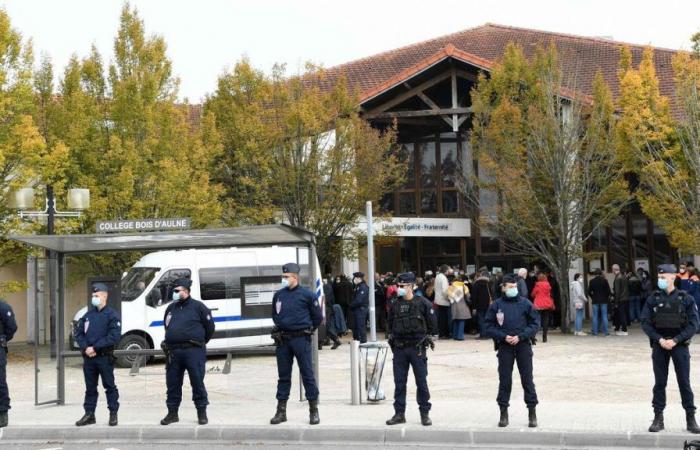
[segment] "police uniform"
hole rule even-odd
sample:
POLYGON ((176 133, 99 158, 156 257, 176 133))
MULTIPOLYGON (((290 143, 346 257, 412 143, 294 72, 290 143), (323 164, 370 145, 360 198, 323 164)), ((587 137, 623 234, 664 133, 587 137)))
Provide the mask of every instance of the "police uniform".
MULTIPOLYGON (((537 427, 536 412, 537 396, 533 380, 532 345, 535 336, 540 326, 540 317, 531 301, 518 295, 516 286, 514 297, 502 296, 492 303, 487 310, 485 318, 485 333, 494 340, 498 361, 499 387, 497 402, 501 410, 500 427, 508 426, 508 409, 512 386, 512 374, 514 363, 517 363, 524 392, 524 399, 529 411, 529 427, 537 427), (520 339, 516 345, 509 344, 506 340, 506 336, 516 336, 520 339)), ((517 283, 515 276, 507 275, 503 278, 503 283, 517 283)))
POLYGON ((6 379, 7 353, 7 344, 13 337, 17 329, 14 312, 11 306, 5 302, 0 300, 0 347, 2 347, 0 350, 0 428, 8 426, 8 411, 10 408, 10 402, 9 391, 6 379))
MULTIPOLYGON (((409 368, 413 369, 417 390, 417 398, 422 425, 432 425, 429 415, 431 409, 430 396, 427 380, 428 371, 427 362, 427 346, 433 346, 430 337, 436 333, 437 325, 432 304, 424 297, 414 294, 411 299, 401 296, 397 297, 393 302, 390 309, 387 322, 389 333, 389 342, 393 355, 393 367, 395 388, 394 397, 394 405, 395 415, 387 421, 387 425, 393 425, 405 422, 406 396, 406 386, 409 368)), ((410 284, 415 283, 415 275, 410 272, 397 275, 398 284, 410 284)))
MULTIPOLYGON (((700 433, 695 417, 694 395, 690 384, 690 361, 689 342, 698 329, 698 312, 693 298, 687 292, 675 288, 669 293, 664 289, 657 289, 646 301, 642 309, 641 318, 642 328, 649 337, 652 350, 652 359, 655 381, 652 404, 655 416, 649 431, 656 432, 664 429, 663 414, 666 404, 666 391, 669 363, 672 359, 682 401, 682 405, 685 410, 688 432, 700 433), (670 350, 664 349, 660 344, 660 339, 671 339, 677 344, 670 350)), ((664 264, 657 268, 658 274, 676 274, 676 267, 671 264, 664 264)))
MULTIPOLYGON (((178 411, 182 398, 182 387, 185 371, 187 371, 192 389, 194 403, 197 410, 199 424, 203 425, 208 423, 206 408, 209 403, 208 396, 204 383, 206 359, 206 345, 213 336, 215 329, 215 324, 210 310, 200 301, 189 296, 185 299, 179 298, 175 299, 166 309, 164 317, 165 335, 165 341, 161 346, 166 354, 166 376, 167 394, 166 405, 168 409, 168 414, 160 423, 164 425, 179 421, 178 411)), ((188 279, 178 279, 174 283, 175 288, 184 288, 189 292, 192 282, 188 279)), ((175 292, 174 297, 179 294, 175 292)))
MULTIPOLYGON (((272 335, 276 345, 276 354, 278 373, 278 380, 276 396, 278 402, 276 415, 271 419, 270 424, 278 424, 286 421, 286 405, 290 394, 293 362, 295 357, 300 370, 306 396, 309 403, 311 424, 319 424, 318 405, 319 391, 316 382, 312 363, 311 336, 322 320, 322 312, 316 294, 298 284, 293 287, 285 286, 274 294, 272 302, 272 318, 275 325, 272 335)), ((298 277, 300 270, 299 266, 293 262, 283 266, 282 271, 284 275, 294 274, 298 277)))
POLYGON ((349 306, 350 309, 353 315, 353 326, 352 330, 353 336, 353 340, 359 340, 361 344, 367 342, 366 322, 367 322, 369 302, 369 288, 364 279, 364 273, 360 272, 355 272, 352 277, 361 279, 362 281, 354 286, 353 299, 349 306))
MULTIPOLYGON (((121 337, 121 324, 119 314, 107 304, 101 309, 93 304, 78 322, 74 331, 75 340, 83 354, 83 371, 86 388, 84 399, 84 407, 85 415, 76 422, 77 427, 96 423, 94 413, 95 413, 98 396, 98 381, 101 377, 110 413, 109 425, 113 426, 117 425, 117 414, 119 407, 119 395, 114 376, 114 361, 113 352, 121 337), (91 357, 85 351, 92 346, 97 355, 91 357)), ((107 286, 101 283, 96 283, 93 288, 93 293, 108 292, 107 286)))

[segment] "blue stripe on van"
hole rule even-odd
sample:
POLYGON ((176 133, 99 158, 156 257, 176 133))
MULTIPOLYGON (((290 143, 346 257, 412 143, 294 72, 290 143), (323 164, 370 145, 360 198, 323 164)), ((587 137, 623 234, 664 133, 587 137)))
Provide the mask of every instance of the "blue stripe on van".
MULTIPOLYGON (((214 317, 214 322, 227 322, 231 321, 252 320, 258 320, 261 318, 253 318, 247 319, 240 316, 223 316, 221 317, 214 317)), ((148 327, 155 327, 164 326, 164 321, 153 321, 148 327)))

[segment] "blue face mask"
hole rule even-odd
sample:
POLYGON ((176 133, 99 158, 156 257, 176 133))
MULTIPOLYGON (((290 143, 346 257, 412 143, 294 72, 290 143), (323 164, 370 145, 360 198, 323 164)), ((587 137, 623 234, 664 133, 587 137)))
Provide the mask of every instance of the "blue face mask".
POLYGON ((517 287, 511 287, 506 290, 506 296, 510 298, 514 298, 517 297, 518 293, 518 291, 517 287))
POLYGON ((173 291, 172 295, 172 299, 175 301, 176 301, 180 300, 180 296, 179 292, 173 291))
POLYGON ((287 288, 289 285, 289 280, 286 278, 282 278, 281 281, 282 288, 287 288))
POLYGON ((397 290, 397 296, 402 297, 406 296, 406 289, 401 287, 400 286, 397 290))
POLYGON ((657 282, 657 286, 662 290, 667 290, 668 286, 668 280, 667 280, 664 278, 659 278, 657 282))
POLYGON ((91 300, 91 304, 95 307, 99 307, 99 306, 101 303, 101 301, 99 297, 95 296, 93 296, 91 300))

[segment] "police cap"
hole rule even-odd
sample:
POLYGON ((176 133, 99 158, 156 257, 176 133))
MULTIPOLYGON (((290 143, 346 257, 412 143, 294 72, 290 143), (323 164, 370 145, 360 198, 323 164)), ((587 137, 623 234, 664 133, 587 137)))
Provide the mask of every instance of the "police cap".
POLYGON ((99 292, 108 292, 109 290, 105 283, 95 283, 93 286, 93 291, 94 293, 99 292))
POLYGON ((402 273, 397 276, 397 283, 401 284, 405 284, 414 283, 416 279, 415 274, 412 272, 405 272, 407 273, 402 273))
POLYGON ((354 274, 353 272, 353 277, 358 278, 364 278, 365 274, 361 272, 355 272, 354 274))
POLYGON ((300 273, 300 268, 298 264, 294 263, 286 263, 282 268, 282 272, 285 273, 293 273, 297 274, 300 273))
POLYGON ((517 283, 517 278, 515 275, 511 274, 507 274, 503 276, 502 282, 503 284, 512 283, 517 283))
POLYGON ((677 273, 677 269, 675 265, 673 264, 662 264, 657 267, 657 273, 660 274, 675 274, 677 273))
POLYGON ((192 282, 190 279, 185 278, 181 278, 176 280, 173 283, 175 287, 183 287, 189 290, 191 288, 192 282))

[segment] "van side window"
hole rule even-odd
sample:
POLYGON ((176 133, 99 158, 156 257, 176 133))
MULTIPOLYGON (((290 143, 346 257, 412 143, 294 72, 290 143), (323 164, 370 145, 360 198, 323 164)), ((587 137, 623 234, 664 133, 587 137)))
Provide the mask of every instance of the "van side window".
POLYGON ((191 271, 188 269, 172 269, 163 274, 155 286, 147 296, 146 301, 147 305, 153 307, 164 305, 172 301, 172 293, 174 288, 173 283, 176 280, 182 278, 191 278, 191 271))
POLYGON ((221 268, 205 268, 199 270, 200 290, 202 300, 215 300, 241 298, 241 285, 240 281, 241 277, 258 276, 258 267, 223 267, 221 268))

